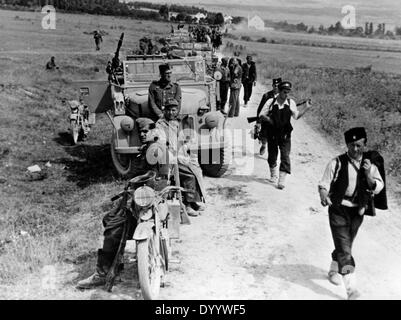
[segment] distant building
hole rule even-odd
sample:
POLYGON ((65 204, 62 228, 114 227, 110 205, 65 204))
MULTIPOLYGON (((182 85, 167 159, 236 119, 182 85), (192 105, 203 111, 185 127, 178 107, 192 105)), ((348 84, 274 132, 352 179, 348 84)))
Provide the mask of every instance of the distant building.
POLYGON ((264 21, 258 16, 256 15, 250 19, 248 15, 248 29, 251 28, 255 28, 255 29, 263 31, 265 29, 265 25, 264 21))
POLYGON ((224 15, 224 24, 228 25, 231 24, 232 24, 233 17, 228 15, 224 15))
POLYGON ((176 12, 169 12, 169 20, 171 20, 171 18, 176 18, 176 16, 180 13, 176 12))
POLYGON ((198 13, 194 15, 189 15, 193 18, 192 19, 197 21, 198 23, 200 20, 201 19, 206 19, 207 17, 208 16, 202 13, 198 12, 198 13))
POLYGON ((146 8, 141 8, 143 7, 139 8, 139 10, 146 11, 154 12, 158 12, 160 11, 156 9, 146 8))

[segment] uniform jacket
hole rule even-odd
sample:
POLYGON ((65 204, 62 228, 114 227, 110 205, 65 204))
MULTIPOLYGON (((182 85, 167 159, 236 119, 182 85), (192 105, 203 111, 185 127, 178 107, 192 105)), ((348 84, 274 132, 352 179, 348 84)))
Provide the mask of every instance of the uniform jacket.
POLYGON ((153 81, 149 87, 148 102, 149 107, 152 113, 156 116, 160 118, 163 113, 162 111, 167 100, 173 98, 178 101, 179 105, 178 108, 180 112, 181 106, 181 88, 178 83, 174 83, 170 82, 166 83, 159 80, 157 81, 153 81))
POLYGON ((167 121, 166 119, 161 119, 156 122, 155 136, 159 137, 158 141, 163 144, 168 143, 168 147, 171 152, 176 158, 179 165, 184 166, 195 176, 201 193, 200 196, 206 199, 206 194, 203 182, 203 174, 199 164, 197 151, 190 151, 196 146, 196 142, 192 141, 188 141, 181 129, 181 125, 180 121, 176 120, 167 121))

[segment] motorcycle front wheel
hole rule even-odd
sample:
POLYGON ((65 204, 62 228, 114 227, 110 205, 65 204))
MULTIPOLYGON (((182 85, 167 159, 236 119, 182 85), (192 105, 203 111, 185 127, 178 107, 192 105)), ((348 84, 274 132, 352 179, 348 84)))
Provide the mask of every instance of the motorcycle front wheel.
POLYGON ((70 127, 71 131, 72 139, 73 144, 77 144, 78 142, 79 137, 79 133, 80 129, 78 124, 76 120, 71 120, 70 123, 70 127))
POLYGON ((161 281, 162 274, 160 256, 160 249, 158 245, 155 233, 153 233, 152 236, 145 240, 139 241, 137 247, 138 275, 142 293, 144 300, 156 300, 159 296, 161 281))

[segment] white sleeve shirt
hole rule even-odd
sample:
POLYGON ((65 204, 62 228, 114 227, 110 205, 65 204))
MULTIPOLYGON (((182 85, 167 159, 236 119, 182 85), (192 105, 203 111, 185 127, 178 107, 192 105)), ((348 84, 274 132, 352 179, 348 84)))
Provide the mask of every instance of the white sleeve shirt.
MULTIPOLYGON (((331 183, 337 179, 337 175, 341 168, 341 161, 338 162, 338 169, 336 173, 337 158, 333 158, 328 164, 320 181, 319 182, 318 186, 325 189, 329 191, 330 189, 331 183)), ((357 172, 351 163, 348 163, 348 173, 349 181, 348 186, 346 190, 345 196, 352 197, 355 191, 357 178, 357 172)), ((384 183, 382 178, 377 167, 373 163, 371 166, 370 172, 372 176, 376 183, 376 186, 374 190, 372 190, 374 194, 379 194, 384 187, 384 183)), ((356 205, 347 200, 343 200, 341 204, 351 207, 356 205)), ((361 161, 350 159, 359 170, 361 165, 361 161)))
MULTIPOLYGON (((290 102, 290 109, 292 113, 292 117, 296 120, 298 119, 299 112, 295 102, 293 99, 288 99, 290 102)), ((262 109, 260 113, 260 115, 267 115, 269 111, 271 111, 273 106, 272 103, 274 99, 272 98, 268 100, 267 101, 265 105, 262 109)), ((281 106, 276 99, 275 104, 279 105, 278 106, 279 110, 283 109, 285 104, 287 104, 287 98, 285 101, 281 106)))

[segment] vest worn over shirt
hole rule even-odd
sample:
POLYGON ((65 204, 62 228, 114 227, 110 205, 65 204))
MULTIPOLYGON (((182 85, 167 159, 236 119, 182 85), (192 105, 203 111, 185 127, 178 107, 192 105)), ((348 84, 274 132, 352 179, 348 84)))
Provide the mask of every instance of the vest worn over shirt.
POLYGON ((291 122, 292 112, 290 108, 290 102, 288 98, 284 104, 284 108, 280 110, 275 98, 272 104, 272 108, 270 114, 270 116, 273 122, 274 127, 274 131, 273 135, 277 138, 284 138, 285 136, 289 136, 293 129, 291 122))
MULTIPOLYGON (((369 187, 363 169, 359 169, 357 175, 356 189, 351 199, 346 199, 358 205, 359 208, 363 207, 367 208, 365 215, 374 216, 376 215, 375 208, 384 210, 387 209, 387 199, 385 187, 383 189, 380 193, 374 196, 369 187)), ((348 170, 348 166, 350 159, 346 153, 339 156, 337 159, 342 165, 338 171, 339 166, 337 161, 336 171, 334 177, 338 177, 332 182, 329 194, 333 205, 340 206, 342 201, 345 197, 345 194, 349 183, 348 170)), ((368 151, 363 154, 361 164, 366 159, 368 159, 377 166, 381 176, 385 185, 385 177, 384 162, 382 157, 377 151, 368 151)))

